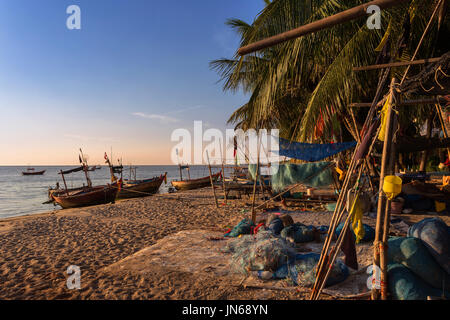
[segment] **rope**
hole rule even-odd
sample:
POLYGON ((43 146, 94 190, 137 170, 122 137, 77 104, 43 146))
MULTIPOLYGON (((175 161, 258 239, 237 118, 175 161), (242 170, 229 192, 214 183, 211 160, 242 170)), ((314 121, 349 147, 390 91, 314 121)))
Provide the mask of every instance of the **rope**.
MULTIPOLYGON (((410 61, 414 61, 417 54, 421 45, 430 26, 432 21, 434 20, 434 17, 439 8, 442 1, 443 0, 439 0, 431 16, 418 44, 414 53, 410 61)), ((411 65, 408 65, 407 69, 406 69, 401 81, 400 84, 401 85, 405 79, 407 74, 409 71, 411 65)))

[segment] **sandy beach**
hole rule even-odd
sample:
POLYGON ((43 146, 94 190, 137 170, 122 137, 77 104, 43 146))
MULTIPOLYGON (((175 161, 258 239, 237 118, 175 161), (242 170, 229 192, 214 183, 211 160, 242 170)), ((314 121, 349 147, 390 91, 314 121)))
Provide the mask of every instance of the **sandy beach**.
MULTIPOLYGON (((0 240, 2 251, 0 262, 0 299, 305 299, 309 290, 289 291, 244 288, 230 282, 230 278, 217 276, 207 272, 188 272, 169 265, 154 265, 149 272, 142 274, 125 270, 117 273, 107 271, 108 267, 137 252, 181 231, 201 230, 213 236, 222 234, 227 226, 233 226, 249 213, 251 202, 246 198, 239 200, 229 200, 227 205, 220 205, 219 210, 215 207, 211 188, 159 195, 143 198, 126 200, 110 204, 77 209, 61 210, 40 214, 0 220, 0 240), (70 264, 81 267, 81 290, 68 290, 66 286, 67 268, 70 264)), ((293 219, 306 224, 327 225, 331 217, 331 212, 308 212, 302 213, 297 211, 293 219)), ((371 263, 371 242, 358 248, 358 259, 361 266, 371 263)), ((414 223, 424 216, 403 216, 403 220, 414 223)), ((366 216, 365 223, 374 226, 375 220, 366 216)), ((176 257, 181 260, 189 261, 189 252, 184 256, 176 257)))

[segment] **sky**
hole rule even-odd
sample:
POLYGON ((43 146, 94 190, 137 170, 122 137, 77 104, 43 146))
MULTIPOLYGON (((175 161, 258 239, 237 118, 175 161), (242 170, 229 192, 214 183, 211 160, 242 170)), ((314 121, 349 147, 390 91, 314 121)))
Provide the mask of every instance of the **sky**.
POLYGON ((69 165, 78 163, 78 150, 81 146, 91 165, 103 163, 103 154, 113 149, 114 158, 121 156, 125 164, 172 164, 170 154, 176 142, 170 141, 171 133, 178 128, 193 130, 194 120, 203 121, 203 128, 232 128, 225 123, 234 110, 245 103, 248 97, 242 93, 223 92, 218 73, 209 69, 209 61, 224 57, 231 58, 238 47, 239 38, 224 22, 229 18, 239 18, 250 23, 264 7, 264 0, 194 0, 190 1, 174 0, 0 0, 0 165, 69 165), (66 22, 70 15, 66 11, 70 5, 78 5, 81 10, 81 29, 68 30, 66 22))

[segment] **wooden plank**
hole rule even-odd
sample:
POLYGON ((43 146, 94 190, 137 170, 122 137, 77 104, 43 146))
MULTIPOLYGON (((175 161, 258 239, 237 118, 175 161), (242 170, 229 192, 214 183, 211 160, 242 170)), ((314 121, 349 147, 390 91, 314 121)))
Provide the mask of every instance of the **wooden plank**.
MULTIPOLYGON (((445 103, 447 101, 443 98, 441 97, 436 97, 434 98, 425 99, 411 100, 406 100, 400 101, 395 105, 400 106, 405 106, 423 104, 445 103)), ((350 107, 356 108, 371 107, 372 103, 352 103, 351 102, 350 107)), ((379 102, 378 105, 380 104, 379 102)))
POLYGON ((390 67, 396 67, 412 65, 416 65, 420 64, 431 63, 439 61, 442 58, 440 57, 436 58, 433 58, 417 60, 414 61, 398 62, 383 64, 364 66, 359 67, 355 67, 354 66, 353 71, 363 71, 379 69, 390 67))

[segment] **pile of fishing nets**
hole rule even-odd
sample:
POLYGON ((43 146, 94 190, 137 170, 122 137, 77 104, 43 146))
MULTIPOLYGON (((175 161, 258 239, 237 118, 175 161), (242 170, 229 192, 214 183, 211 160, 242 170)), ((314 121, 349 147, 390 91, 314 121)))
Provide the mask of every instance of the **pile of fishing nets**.
POLYGON ((427 218, 410 227, 408 231, 408 236, 418 238, 422 240, 429 251, 444 270, 450 274, 450 227, 446 225, 442 219, 438 218, 427 218))
POLYGON ((255 226, 252 220, 245 218, 239 222, 235 227, 224 235, 226 237, 237 237, 240 235, 250 234, 255 226))
POLYGON ((426 219, 412 226, 408 232, 409 236, 404 238, 398 237, 389 238, 387 255, 388 261, 388 282, 389 290, 393 298, 399 300, 426 300, 428 296, 437 296, 450 297, 450 275, 445 268, 448 264, 449 254, 449 230, 445 223, 439 218, 426 219))
POLYGON ((230 240, 224 250, 224 252, 232 253, 231 268, 233 272, 248 275, 250 271, 276 271, 282 264, 286 264, 289 259, 295 255, 295 253, 290 245, 285 241, 278 237, 274 237, 271 231, 261 230, 255 235, 243 235, 238 238, 230 240))
POLYGON ((299 223, 295 223, 282 229, 280 234, 282 238, 295 243, 304 243, 314 241, 315 237, 315 232, 316 228, 312 226, 307 226, 303 224, 299 223))
MULTIPOLYGON (((282 265, 273 273, 259 271, 258 276, 263 279, 289 279, 296 285, 300 285, 306 287, 312 287, 314 284, 316 276, 316 267, 320 258, 320 255, 316 253, 309 253, 305 254, 297 254, 289 259, 288 262, 282 265)), ((346 280, 349 275, 349 269, 342 261, 336 260, 332 268, 326 283, 325 287, 331 286, 346 280)))

